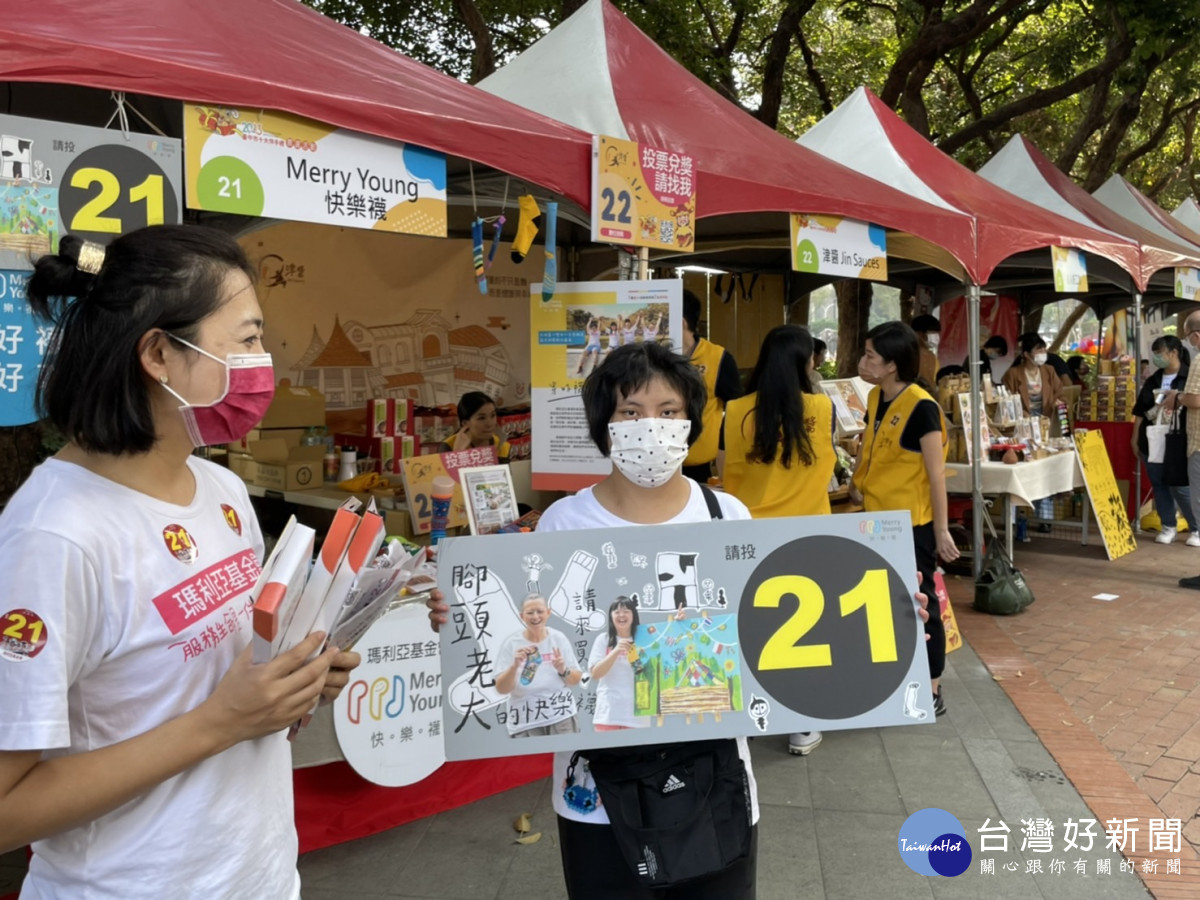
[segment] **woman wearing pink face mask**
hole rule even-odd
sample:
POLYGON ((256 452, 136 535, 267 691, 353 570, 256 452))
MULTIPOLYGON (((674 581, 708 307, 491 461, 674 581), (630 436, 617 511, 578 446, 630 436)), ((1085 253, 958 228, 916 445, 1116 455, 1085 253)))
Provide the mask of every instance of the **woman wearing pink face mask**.
POLYGON ((65 236, 57 253, 38 260, 27 291, 34 314, 56 321, 57 329, 38 383, 38 408, 69 438, 67 446, 35 470, 0 515, 0 563, 9 597, 0 640, 0 852, 34 841, 26 892, 39 897, 109 896, 159 898, 183 885, 198 896, 299 897, 289 749, 284 732, 321 695, 336 696, 358 656, 330 650, 305 664, 322 639, 316 634, 266 665, 250 665, 249 595, 263 559, 262 538, 243 483, 229 471, 192 455, 196 446, 239 439, 260 419, 274 392, 270 359, 261 346, 262 316, 251 280, 253 271, 237 243, 220 232, 197 227, 155 226, 117 238, 107 248, 65 236))

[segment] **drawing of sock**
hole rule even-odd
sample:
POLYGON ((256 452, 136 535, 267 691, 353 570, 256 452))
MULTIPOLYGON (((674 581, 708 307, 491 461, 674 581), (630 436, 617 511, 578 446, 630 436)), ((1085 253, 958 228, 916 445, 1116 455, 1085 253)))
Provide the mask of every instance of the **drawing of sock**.
MULTIPOLYGON (((458 601, 466 604, 468 625, 480 653, 491 652, 494 665, 494 656, 504 636, 523 629, 524 625, 519 616, 516 605, 500 577, 493 572, 489 572, 488 583, 493 588, 485 593, 477 593, 476 589, 459 586, 454 589, 458 601), (488 614, 486 634, 479 634, 472 612, 479 601, 486 601, 488 614)), ((490 677, 493 681, 489 686, 481 685, 479 678, 472 682, 473 670, 463 674, 452 683, 449 692, 450 706, 460 713, 465 713, 472 698, 476 698, 473 709, 478 712, 504 702, 505 697, 496 691, 494 684, 494 670, 490 677), (483 697, 487 705, 479 705, 478 697, 483 697)), ((453 620, 445 627, 455 627, 453 620)))
POLYGON ((519 215, 517 231, 512 244, 511 257, 514 263, 521 263, 529 251, 538 232, 541 219, 540 210, 536 201, 532 195, 527 194, 520 197, 518 201, 519 207, 519 215))
POLYGON ((485 273, 483 250, 483 219, 478 217, 473 220, 471 227, 472 243, 472 250, 475 278, 481 293, 486 295, 488 291, 485 273))
POLYGON ((493 263, 496 252, 500 241, 502 229, 506 221, 506 216, 500 215, 493 224, 493 235, 486 262, 485 268, 490 268, 493 263))
POLYGON ((605 626, 606 615, 598 610, 588 610, 586 602, 586 592, 598 563, 598 558, 583 551, 576 550, 573 554, 558 582, 548 599, 551 611, 573 624, 583 620, 587 629, 597 630, 605 626))
POLYGON ((904 699, 904 716, 920 721, 925 719, 929 716, 927 711, 918 707, 917 703, 918 691, 920 686, 918 682, 910 682, 906 687, 904 699))
POLYGON ((549 302, 555 294, 557 280, 556 239, 557 202, 548 202, 546 207, 545 220, 546 227, 545 242, 545 266, 542 284, 542 296, 543 302, 549 302))

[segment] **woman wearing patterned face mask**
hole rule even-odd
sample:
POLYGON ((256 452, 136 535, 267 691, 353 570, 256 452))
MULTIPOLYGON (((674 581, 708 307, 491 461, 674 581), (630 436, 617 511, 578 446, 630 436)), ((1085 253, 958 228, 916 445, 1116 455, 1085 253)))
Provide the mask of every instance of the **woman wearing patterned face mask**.
POLYGON ((35 841, 25 889, 37 897, 113 896, 158 899, 185 885, 196 896, 300 897, 289 747, 284 732, 322 695, 337 695, 358 655, 328 651, 305 663, 323 639, 317 634, 264 665, 250 665, 248 598, 261 564, 263 541, 243 483, 227 470, 193 455, 195 446, 239 440, 261 417, 274 391, 270 360, 261 347, 262 315, 251 281, 253 270, 237 243, 223 233, 198 227, 156 226, 118 237, 107 249, 69 236, 37 263, 27 291, 35 315, 56 321, 55 340, 38 380, 38 406, 69 440, 64 449, 36 469, 0 515, 0 567, 21 611, 7 617, 5 636, 19 623, 20 638, 0 641, 0 852, 35 841))
POLYGON ((1047 364, 1047 347, 1045 341, 1036 333, 1031 332, 1022 335, 1019 340, 1020 355, 1002 379, 1011 394, 1020 394, 1025 414, 1032 416, 1054 416, 1057 402, 1061 399, 1061 381, 1053 368, 1047 364))

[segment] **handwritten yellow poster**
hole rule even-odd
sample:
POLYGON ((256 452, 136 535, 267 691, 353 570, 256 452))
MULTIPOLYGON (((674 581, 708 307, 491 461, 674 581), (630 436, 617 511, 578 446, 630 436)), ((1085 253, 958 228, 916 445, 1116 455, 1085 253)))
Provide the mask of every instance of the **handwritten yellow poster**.
POLYGON ((1115 479, 1102 434, 1099 430, 1076 431, 1075 440, 1081 469, 1088 493, 1104 542, 1108 558, 1112 560, 1133 552, 1137 548, 1124 503, 1115 479))
POLYGON ((693 251, 696 202, 694 159, 687 154, 597 134, 593 139, 592 217, 592 240, 604 243, 688 252, 693 251))

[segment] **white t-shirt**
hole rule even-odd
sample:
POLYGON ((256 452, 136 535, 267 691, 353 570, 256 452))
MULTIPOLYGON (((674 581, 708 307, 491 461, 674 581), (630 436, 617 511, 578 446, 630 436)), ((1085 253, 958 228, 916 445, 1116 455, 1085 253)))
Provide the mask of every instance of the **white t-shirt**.
MULTIPOLYGON (((0 750, 42 750, 46 758, 88 752, 140 735, 204 702, 251 637, 249 593, 259 573, 264 543, 243 482, 227 470, 193 456, 188 463, 197 483, 193 502, 183 507, 155 499, 54 458, 37 468, 0 515, 0 616, 16 608, 28 623, 40 622, 32 641, 0 641, 0 750)), ((289 746, 283 733, 237 745, 181 773, 95 821, 36 843, 21 898, 103 898, 220 897, 297 898, 299 889, 289 746)))
POLYGON ((556 650, 567 664, 567 671, 578 668, 574 660, 574 650, 563 632, 547 627, 547 636, 542 642, 531 642, 521 630, 510 635, 501 643, 497 654, 495 670, 502 673, 513 665, 517 649, 535 644, 539 652, 526 661, 522 671, 518 672, 514 688, 507 698, 507 712, 506 725, 510 734, 553 724, 577 715, 577 704, 574 692, 559 674, 549 659, 556 650))
MULTIPOLYGON (((592 722, 599 724, 636 728, 650 726, 650 717, 635 715, 635 693, 633 668, 627 654, 619 654, 607 672, 602 676, 591 675, 593 682, 597 685, 595 711, 592 722)), ((609 652, 607 631, 597 636, 589 656, 589 667, 593 668, 605 659, 609 652)))
MULTIPOLYGON (((585 488, 576 494, 556 501, 544 512, 537 525, 537 531, 560 531, 593 528, 610 528, 635 526, 648 527, 618 517, 606 509, 595 499, 592 488, 585 488)), ((568 806, 563 795, 572 752, 555 753, 552 792, 553 805, 557 814, 571 820, 596 824, 607 824, 609 820, 602 804, 598 804, 592 811, 585 813, 568 806)), ((707 521, 712 519, 699 484, 690 480, 691 498, 678 515, 660 524, 676 524, 707 521)), ((745 766, 749 784, 752 806, 752 821, 757 823, 759 815, 756 783, 752 769, 748 743, 744 737, 737 738, 739 755, 745 766)), ((724 519, 735 520, 752 518, 746 506, 728 493, 715 492, 724 519)), ((594 784, 581 762, 574 774, 575 784, 594 790, 594 784)))

